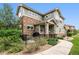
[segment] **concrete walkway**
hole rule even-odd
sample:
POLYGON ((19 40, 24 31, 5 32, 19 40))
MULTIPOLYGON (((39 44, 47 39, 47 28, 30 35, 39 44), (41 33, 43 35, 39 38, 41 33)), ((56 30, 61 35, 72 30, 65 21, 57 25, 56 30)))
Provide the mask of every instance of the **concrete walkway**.
POLYGON ((64 40, 60 40, 60 42, 56 45, 50 48, 49 49, 39 53, 35 54, 36 55, 68 55, 73 45, 72 43, 64 40))

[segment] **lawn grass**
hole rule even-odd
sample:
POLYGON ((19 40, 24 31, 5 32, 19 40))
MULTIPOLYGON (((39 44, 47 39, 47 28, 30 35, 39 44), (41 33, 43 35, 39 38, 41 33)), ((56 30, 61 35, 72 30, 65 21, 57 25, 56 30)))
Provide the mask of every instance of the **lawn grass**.
POLYGON ((72 37, 75 38, 71 41, 73 44, 73 46, 69 54, 70 55, 79 55, 79 35, 77 33, 77 35, 72 37))

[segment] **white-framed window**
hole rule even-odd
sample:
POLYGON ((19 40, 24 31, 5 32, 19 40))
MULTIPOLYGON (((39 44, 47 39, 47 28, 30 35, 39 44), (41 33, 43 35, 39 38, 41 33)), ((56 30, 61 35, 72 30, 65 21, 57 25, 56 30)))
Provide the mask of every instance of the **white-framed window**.
POLYGON ((34 28, 34 26, 32 25, 27 25, 27 29, 29 30, 33 30, 34 28))
POLYGON ((62 23, 61 19, 60 22, 61 23, 62 23))

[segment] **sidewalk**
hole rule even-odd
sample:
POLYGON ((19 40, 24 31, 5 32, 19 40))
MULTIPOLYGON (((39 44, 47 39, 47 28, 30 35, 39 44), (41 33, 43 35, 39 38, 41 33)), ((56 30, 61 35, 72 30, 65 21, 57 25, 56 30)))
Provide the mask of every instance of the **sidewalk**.
POLYGON ((70 51, 71 47, 72 49, 73 44, 70 42, 64 40, 60 40, 60 41, 57 45, 52 47, 49 49, 39 53, 33 55, 68 55, 70 51))

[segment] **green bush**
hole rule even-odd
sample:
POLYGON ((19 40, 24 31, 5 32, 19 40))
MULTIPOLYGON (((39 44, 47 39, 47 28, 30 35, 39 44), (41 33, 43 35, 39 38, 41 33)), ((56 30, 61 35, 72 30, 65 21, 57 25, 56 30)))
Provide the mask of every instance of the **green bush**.
POLYGON ((11 48, 10 46, 10 50, 9 48, 8 53, 15 53, 19 52, 23 50, 23 46, 21 44, 17 44, 15 42, 12 46, 11 48))
POLYGON ((11 36, 15 35, 20 36, 21 32, 20 30, 14 29, 8 29, 6 30, 0 30, 0 37, 2 37, 7 36, 5 37, 10 36, 11 36))
POLYGON ((67 36, 69 36, 76 35, 78 32, 78 30, 75 30, 67 32, 67 36))
POLYGON ((72 36, 73 34, 73 32, 67 32, 67 36, 72 36))
POLYGON ((79 32, 76 30, 75 30, 73 31, 73 35, 75 35, 79 32))
POLYGON ((49 39, 48 40, 48 44, 52 45, 56 45, 58 42, 58 38, 51 38, 49 39))
POLYGON ((2 51, 8 50, 11 45, 11 43, 9 39, 10 38, 2 37, 4 38, 0 38, 0 51, 2 51), (2 49, 3 49, 4 50, 2 50, 2 49))
POLYGON ((15 35, 7 37, 9 38, 10 42, 20 43, 22 40, 19 36, 15 35))
POLYGON ((17 36, 14 36, 14 37, 0 37, 0 52, 8 51, 7 50, 12 49, 9 51, 18 52, 18 49, 20 51, 22 47, 20 46, 24 44, 22 42, 20 38, 17 38, 17 36), (19 47, 18 46, 19 45, 19 47), (16 39, 15 38, 16 38, 16 39), (17 43, 17 44, 16 43, 17 43), (15 44, 16 44, 16 45, 15 44), (21 47, 21 48, 20 48, 21 47), (17 48, 17 49, 16 49, 17 48))
POLYGON ((6 30, 0 30, 0 52, 8 51, 9 49, 9 53, 15 53, 21 51, 23 48, 22 44, 23 46, 23 42, 21 38, 20 37, 21 31, 16 29, 8 29, 6 30))

